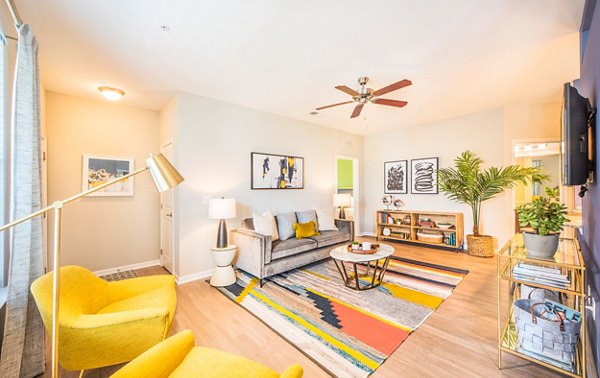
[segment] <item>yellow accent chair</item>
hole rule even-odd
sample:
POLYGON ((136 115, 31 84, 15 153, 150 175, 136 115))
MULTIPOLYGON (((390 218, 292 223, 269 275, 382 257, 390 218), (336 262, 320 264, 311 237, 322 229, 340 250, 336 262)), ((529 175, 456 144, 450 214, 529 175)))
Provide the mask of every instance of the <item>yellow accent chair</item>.
POLYGON ((151 378, 194 378, 198 377, 209 378, 302 378, 303 370, 299 364, 290 365, 281 375, 269 368, 246 358, 211 348, 194 346, 194 334, 189 330, 184 330, 153 347, 126 365, 114 374, 110 378, 136 378, 140 377, 151 378))
MULTIPOLYGON (((65 370, 84 370, 112 365, 130 361, 153 346, 165 339, 171 326, 176 305, 176 297, 174 277, 170 275, 159 275, 134 278, 111 282, 105 281, 83 267, 75 266, 65 266, 60 268, 60 303, 59 326, 59 363, 65 370)), ((31 290, 48 334, 52 333, 52 299, 53 271, 32 282, 31 290)))

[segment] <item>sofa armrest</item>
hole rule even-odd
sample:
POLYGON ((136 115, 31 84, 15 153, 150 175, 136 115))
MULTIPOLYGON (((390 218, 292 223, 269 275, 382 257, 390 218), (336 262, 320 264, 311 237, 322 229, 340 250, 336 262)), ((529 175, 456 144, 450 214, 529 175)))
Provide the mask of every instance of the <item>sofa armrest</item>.
POLYGON ((238 247, 238 252, 235 263, 236 267, 249 273, 260 279, 264 278, 263 275, 265 264, 271 263, 272 243, 272 236, 259 233, 248 229, 239 228, 232 230, 231 235, 232 243, 238 247))
POLYGON ((341 219, 335 219, 335 224, 341 232, 345 232, 350 234, 350 241, 354 241, 354 222, 353 220, 341 219))

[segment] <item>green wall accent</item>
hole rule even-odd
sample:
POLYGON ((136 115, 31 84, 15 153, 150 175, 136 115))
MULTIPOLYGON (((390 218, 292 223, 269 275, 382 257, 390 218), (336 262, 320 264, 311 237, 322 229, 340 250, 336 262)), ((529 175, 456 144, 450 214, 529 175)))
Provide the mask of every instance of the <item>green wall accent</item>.
POLYGON ((349 160, 337 159, 337 169, 338 175, 337 179, 338 185, 338 189, 353 189, 353 161, 349 160))

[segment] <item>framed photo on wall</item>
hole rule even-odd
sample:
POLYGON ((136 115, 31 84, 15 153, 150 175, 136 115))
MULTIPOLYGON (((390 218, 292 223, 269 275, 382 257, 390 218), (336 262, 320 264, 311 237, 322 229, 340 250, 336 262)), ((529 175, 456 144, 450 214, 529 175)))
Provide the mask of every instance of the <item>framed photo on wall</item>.
POLYGON ((398 161, 384 162, 384 193, 389 194, 408 194, 408 164, 407 160, 400 160, 398 161))
MULTIPOLYGON (((83 154, 83 161, 82 188, 85 191, 114 180, 133 172, 134 168, 134 158, 130 157, 111 157, 88 154, 83 154)), ((133 177, 121 182, 117 183, 108 187, 91 194, 89 196, 134 196, 134 186, 133 177)))
POLYGON ((304 159, 301 157, 251 152, 251 189, 304 189, 304 178, 303 163, 304 159))
POLYGON ((411 193, 414 194, 438 194, 437 180, 438 158, 436 157, 432 158, 411 159, 411 166, 412 178, 411 193))

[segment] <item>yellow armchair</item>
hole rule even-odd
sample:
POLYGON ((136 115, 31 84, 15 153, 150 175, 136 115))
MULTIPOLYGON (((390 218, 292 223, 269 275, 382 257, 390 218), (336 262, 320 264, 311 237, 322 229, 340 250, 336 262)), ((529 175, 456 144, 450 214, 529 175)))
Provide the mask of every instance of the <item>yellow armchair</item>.
MULTIPOLYGON (((161 275, 142 277, 113 282, 108 282, 98 277, 88 270, 77 266, 66 266, 61 268, 59 331, 59 364, 67 370, 84 370, 117 364, 130 361, 165 338, 171 326, 176 304, 176 298, 174 278, 170 275, 161 275)), ((50 335, 52 327, 52 289, 53 271, 35 280, 31 287, 32 293, 47 331, 50 335)))
POLYGON ((193 378, 197 377, 208 378, 301 378, 303 374, 303 368, 297 364, 289 366, 282 375, 265 366, 246 358, 210 348, 194 346, 194 334, 189 330, 184 330, 153 347, 126 365, 114 374, 110 378, 135 378, 139 377, 152 378, 193 378))

